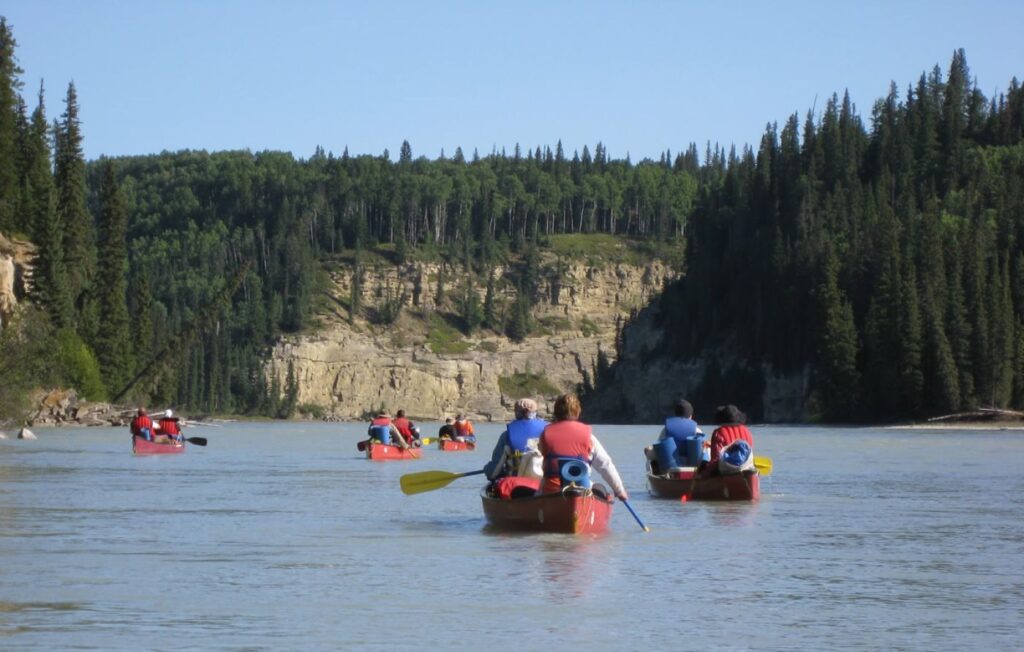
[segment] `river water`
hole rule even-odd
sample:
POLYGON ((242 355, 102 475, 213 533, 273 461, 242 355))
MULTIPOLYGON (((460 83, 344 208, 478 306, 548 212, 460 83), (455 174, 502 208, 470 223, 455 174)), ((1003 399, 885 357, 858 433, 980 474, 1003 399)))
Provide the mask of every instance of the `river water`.
POLYGON ((763 500, 754 504, 683 503, 649 497, 645 488, 642 449, 657 433, 657 426, 599 426, 594 429, 617 463, 636 511, 652 530, 646 534, 620 504, 606 536, 512 535, 490 531, 482 517, 479 476, 459 479, 439 491, 404 497, 398 486, 401 474, 425 470, 468 471, 482 468, 502 426, 479 424, 480 448, 470 453, 443 453, 431 447, 420 461, 371 463, 355 447, 365 425, 278 423, 192 428, 185 435, 208 437, 207 448, 191 447, 181 456, 133 457, 126 432, 119 429, 39 429, 37 441, 0 441, 0 649, 5 650, 638 650, 896 650, 1019 649, 1024 620, 1024 432, 754 427, 757 454, 772 457, 775 471, 762 481, 763 500))

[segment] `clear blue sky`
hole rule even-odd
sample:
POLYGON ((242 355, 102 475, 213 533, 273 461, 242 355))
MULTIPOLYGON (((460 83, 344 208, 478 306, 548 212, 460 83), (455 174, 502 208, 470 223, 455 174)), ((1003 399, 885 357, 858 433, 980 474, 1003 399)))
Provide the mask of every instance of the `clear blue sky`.
POLYGON ((14 32, 26 100, 32 109, 40 80, 45 80, 48 117, 59 117, 68 82, 74 81, 79 95, 86 156, 141 154, 187 149, 287 150, 304 159, 319 145, 336 153, 397 153, 403 140, 409 140, 415 156, 478 150, 555 145, 560 138, 568 154, 602 140, 613 157, 654 158, 667 148, 677 153, 691 143, 756 144, 768 122, 782 123, 794 112, 823 107, 829 95, 847 89, 866 123, 873 104, 894 80, 902 91, 937 63, 946 72, 954 49, 965 48, 970 69, 987 98, 1006 89, 1012 76, 1024 79, 1024 4, 1021 0, 804 2, 486 1, 360 2, 229 0, 5 0, 0 9, 14 32))

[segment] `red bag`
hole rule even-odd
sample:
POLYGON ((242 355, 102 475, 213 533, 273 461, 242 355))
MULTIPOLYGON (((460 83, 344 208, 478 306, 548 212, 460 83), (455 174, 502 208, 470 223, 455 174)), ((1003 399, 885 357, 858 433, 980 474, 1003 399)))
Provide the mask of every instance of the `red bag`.
POLYGON ((511 476, 497 479, 494 484, 494 492, 499 498, 507 500, 512 498, 534 493, 540 488, 540 480, 534 478, 511 476))

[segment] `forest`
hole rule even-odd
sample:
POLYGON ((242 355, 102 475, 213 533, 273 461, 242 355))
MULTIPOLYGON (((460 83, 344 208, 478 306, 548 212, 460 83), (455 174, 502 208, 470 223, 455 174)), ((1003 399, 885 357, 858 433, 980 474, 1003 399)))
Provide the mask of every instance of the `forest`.
POLYGON ((33 386, 70 386, 92 400, 151 401, 197 411, 289 417, 296 407, 293 375, 281 386, 267 381, 263 361, 278 336, 315 328, 315 307, 330 265, 361 265, 371 251, 396 265, 427 259, 461 267, 473 280, 441 305, 465 331, 482 326, 518 339, 529 335, 528 307, 538 299, 530 261, 554 234, 598 234, 652 244, 685 241, 684 274, 660 298, 668 338, 657 354, 685 359, 723 350, 738 370, 812 368, 814 418, 825 421, 878 420, 943 413, 978 404, 1024 408, 1024 261, 1020 240, 1024 223, 1024 94, 1015 78, 1000 96, 987 99, 970 76, 964 52, 954 52, 947 74, 937 66, 900 94, 896 84, 863 121, 848 97, 833 96, 822 110, 791 117, 781 129, 771 123, 757 148, 690 147, 652 160, 610 159, 601 142, 568 155, 561 145, 417 158, 405 141, 396 156, 328 152, 318 147, 307 160, 275 151, 182 151, 85 161, 76 86, 68 84, 59 116, 50 121, 40 85, 31 111, 24 97, 13 30, 0 18, 0 232, 29 239, 38 247, 29 307, 0 336, 1 412, 12 415, 33 386), (482 319, 475 299, 497 282, 515 288, 516 304, 482 319), (492 278, 494 264, 525 261, 504 278, 492 278))

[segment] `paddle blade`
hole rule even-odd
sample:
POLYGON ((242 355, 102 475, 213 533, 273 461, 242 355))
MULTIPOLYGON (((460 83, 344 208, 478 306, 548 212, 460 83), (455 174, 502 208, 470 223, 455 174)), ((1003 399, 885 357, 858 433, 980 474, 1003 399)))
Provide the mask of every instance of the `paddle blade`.
POLYGON ((765 476, 771 475, 772 471, 772 461, 770 457, 754 456, 754 464, 760 475, 765 476))
POLYGON ((430 445, 431 443, 434 439, 429 437, 425 437, 420 440, 421 441, 423 445, 430 445))
POLYGON ((446 486, 456 479, 466 475, 442 471, 427 471, 403 475, 400 479, 400 486, 404 494, 410 495, 427 492, 442 488, 446 486))
POLYGON ((361 452, 365 452, 367 447, 367 442, 366 440, 362 440, 358 442, 357 443, 357 450, 361 452))
POLYGON ((184 440, 198 446, 207 446, 207 439, 203 437, 189 437, 184 440))

